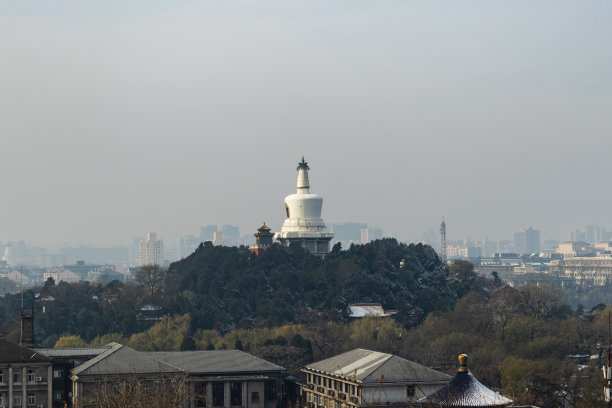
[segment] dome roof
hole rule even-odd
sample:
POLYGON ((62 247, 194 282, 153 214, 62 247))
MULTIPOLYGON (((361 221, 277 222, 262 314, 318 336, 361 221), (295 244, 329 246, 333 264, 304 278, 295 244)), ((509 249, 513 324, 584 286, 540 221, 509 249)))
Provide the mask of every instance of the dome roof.
POLYGON ((486 387, 477 380, 467 368, 467 355, 463 354, 459 356, 460 366, 458 371, 448 384, 432 394, 417 401, 421 406, 444 407, 505 407, 513 403, 513 401, 486 387))

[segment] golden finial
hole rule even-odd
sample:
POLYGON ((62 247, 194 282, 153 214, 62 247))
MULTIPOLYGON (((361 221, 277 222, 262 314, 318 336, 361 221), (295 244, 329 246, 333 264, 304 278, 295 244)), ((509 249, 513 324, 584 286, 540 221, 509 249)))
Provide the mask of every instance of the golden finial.
POLYGON ((460 354, 458 357, 459 363, 459 367, 458 371, 466 371, 468 370, 467 366, 468 356, 467 354, 460 354))

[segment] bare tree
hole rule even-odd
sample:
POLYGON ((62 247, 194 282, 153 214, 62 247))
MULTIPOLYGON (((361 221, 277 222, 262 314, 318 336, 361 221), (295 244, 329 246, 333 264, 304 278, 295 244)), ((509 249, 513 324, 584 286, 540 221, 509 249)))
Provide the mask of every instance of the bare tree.
POLYGON ((157 264, 147 264, 139 268, 135 275, 135 280, 143 285, 150 291, 150 295, 152 296, 162 288, 165 279, 167 274, 167 269, 161 267, 157 264))
POLYGON ((83 397, 83 406, 99 408, 178 408, 186 406, 190 400, 205 400, 205 395, 196 395, 189 392, 190 387, 185 375, 160 375, 153 377, 144 377, 133 375, 125 377, 121 376, 106 378, 98 382, 86 384, 88 390, 83 397))

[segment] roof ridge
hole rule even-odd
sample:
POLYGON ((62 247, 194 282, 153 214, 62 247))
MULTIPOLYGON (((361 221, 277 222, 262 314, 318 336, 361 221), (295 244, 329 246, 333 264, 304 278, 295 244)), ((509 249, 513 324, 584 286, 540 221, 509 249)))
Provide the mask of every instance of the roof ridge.
POLYGON ((78 374, 84 371, 113 354, 117 351, 124 347, 128 347, 118 343, 113 342, 106 345, 111 345, 111 347, 97 356, 87 361, 76 367, 71 370, 72 374, 78 374))

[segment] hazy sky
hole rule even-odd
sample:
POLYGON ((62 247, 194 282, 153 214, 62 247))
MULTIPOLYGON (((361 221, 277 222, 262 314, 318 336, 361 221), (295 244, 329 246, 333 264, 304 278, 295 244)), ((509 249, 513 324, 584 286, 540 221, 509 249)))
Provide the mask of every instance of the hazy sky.
POLYGON ((253 232, 264 220, 277 232, 284 218, 283 197, 295 191, 297 161, 304 155, 310 166, 311 190, 324 196, 323 217, 327 224, 357 220, 381 227, 388 233, 408 241, 446 217, 450 238, 504 238, 528 224, 541 229, 542 238, 568 239, 570 230, 591 223, 612 227, 612 1, 546 1, 318 0, 247 1, 5 0, 0 3, 0 144, 1 158, 0 241, 23 239, 41 243, 126 243, 153 230, 167 239, 198 233, 201 224, 238 224, 243 234, 253 232))

